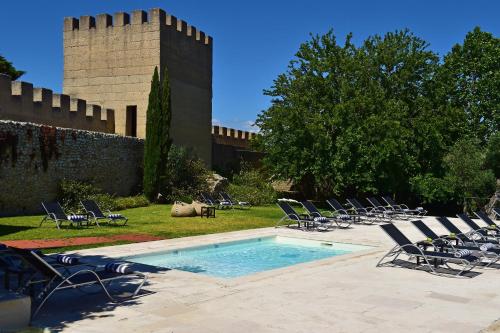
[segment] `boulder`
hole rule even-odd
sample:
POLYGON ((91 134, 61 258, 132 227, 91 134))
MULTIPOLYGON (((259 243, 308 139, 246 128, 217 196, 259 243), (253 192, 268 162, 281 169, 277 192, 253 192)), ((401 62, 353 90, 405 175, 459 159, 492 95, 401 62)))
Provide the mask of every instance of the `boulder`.
POLYGON ((218 193, 222 191, 225 191, 227 187, 229 184, 228 179, 216 173, 213 173, 211 177, 209 177, 208 181, 209 189, 211 193, 218 193))

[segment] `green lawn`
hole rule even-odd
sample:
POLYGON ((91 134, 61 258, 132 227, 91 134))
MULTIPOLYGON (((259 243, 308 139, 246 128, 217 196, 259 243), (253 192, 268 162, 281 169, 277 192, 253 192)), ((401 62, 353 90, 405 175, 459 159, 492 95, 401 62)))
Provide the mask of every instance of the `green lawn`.
MULTIPOLYGON (((152 235, 164 238, 172 238, 256 228, 274 226, 282 215, 276 206, 254 207, 248 210, 217 210, 215 219, 209 219, 197 217, 181 218, 174 218, 170 216, 171 205, 153 205, 146 207, 130 209, 119 212, 129 218, 128 226, 109 226, 105 224, 100 227, 95 226, 80 229, 68 227, 58 230, 53 222, 46 222, 39 228, 40 216, 24 216, 0 218, 0 241, 9 240, 51 239, 90 236, 106 236, 116 234, 139 233, 152 235)), ((91 245, 85 247, 96 247, 91 245)))

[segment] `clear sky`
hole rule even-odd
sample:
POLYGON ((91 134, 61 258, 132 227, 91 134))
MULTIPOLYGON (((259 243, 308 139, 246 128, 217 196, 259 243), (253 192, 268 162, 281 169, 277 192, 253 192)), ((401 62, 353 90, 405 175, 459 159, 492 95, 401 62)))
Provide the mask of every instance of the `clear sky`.
POLYGON ((270 87, 275 77, 284 71, 301 43, 308 39, 310 33, 321 34, 333 28, 340 41, 349 31, 354 33, 354 42, 358 43, 370 35, 383 33, 397 29, 407 28, 430 43, 430 48, 443 56, 455 43, 463 41, 465 34, 477 25, 498 37, 500 33, 500 0, 470 0, 413 0, 346 0, 342 1, 312 0, 303 1, 285 0, 252 0, 248 1, 228 0, 197 1, 193 0, 162 1, 152 0, 137 1, 127 0, 46 0, 4 0, 1 5, 0 18, 0 54, 12 61, 17 68, 28 72, 21 80, 32 82, 35 86, 50 88, 57 92, 62 91, 63 62, 62 57, 62 26, 64 16, 93 15, 159 7, 214 37, 213 89, 213 121, 229 127, 248 129, 258 113, 269 106, 269 98, 263 95, 262 90, 270 87))

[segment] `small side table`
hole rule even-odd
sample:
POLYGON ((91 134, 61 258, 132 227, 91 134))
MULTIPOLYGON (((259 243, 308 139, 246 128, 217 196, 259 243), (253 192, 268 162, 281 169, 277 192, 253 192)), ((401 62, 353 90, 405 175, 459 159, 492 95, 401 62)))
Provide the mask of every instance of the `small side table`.
POLYGON ((207 206, 202 206, 201 209, 201 215, 200 213, 201 218, 205 217, 210 218, 210 217, 215 218, 215 207, 207 206))

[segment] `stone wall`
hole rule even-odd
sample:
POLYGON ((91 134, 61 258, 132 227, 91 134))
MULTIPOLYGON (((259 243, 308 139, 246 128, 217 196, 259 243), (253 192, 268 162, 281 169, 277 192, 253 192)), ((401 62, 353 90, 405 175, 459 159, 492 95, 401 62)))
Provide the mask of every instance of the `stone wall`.
POLYGON ((10 120, 36 123, 41 124, 102 132, 111 133, 115 131, 114 111, 99 105, 88 104, 85 100, 78 99, 62 94, 54 94, 51 90, 43 88, 34 88, 31 83, 19 81, 11 81, 10 77, 6 75, 0 74, 0 120, 10 120))
POLYGON ((194 27, 160 9, 152 9, 147 13, 139 9, 131 14, 120 12, 113 15, 103 14, 95 16, 82 16, 78 19, 71 17, 66 18, 64 22, 64 76, 63 91, 68 94, 76 95, 93 103, 107 105, 115 110, 116 132, 120 134, 127 134, 127 107, 137 108, 137 136, 145 138, 146 112, 151 79, 155 67, 162 68, 166 66, 169 71, 172 101, 172 119, 171 134, 174 144, 191 147, 210 167, 211 163, 211 144, 210 131, 212 112, 212 38, 194 27))
POLYGON ((255 166, 259 166, 262 158, 263 154, 253 150, 251 146, 251 141, 256 137, 256 133, 217 126, 212 126, 212 168, 218 172, 227 173, 239 170, 240 165, 242 161, 249 163, 255 166))
POLYGON ((0 120, 0 215, 40 212, 40 202, 54 200, 57 193, 58 185, 62 179, 74 179, 91 182, 108 193, 122 196, 131 194, 142 181, 141 170, 143 155, 143 140, 134 138, 102 133, 40 125, 35 124, 0 120))

